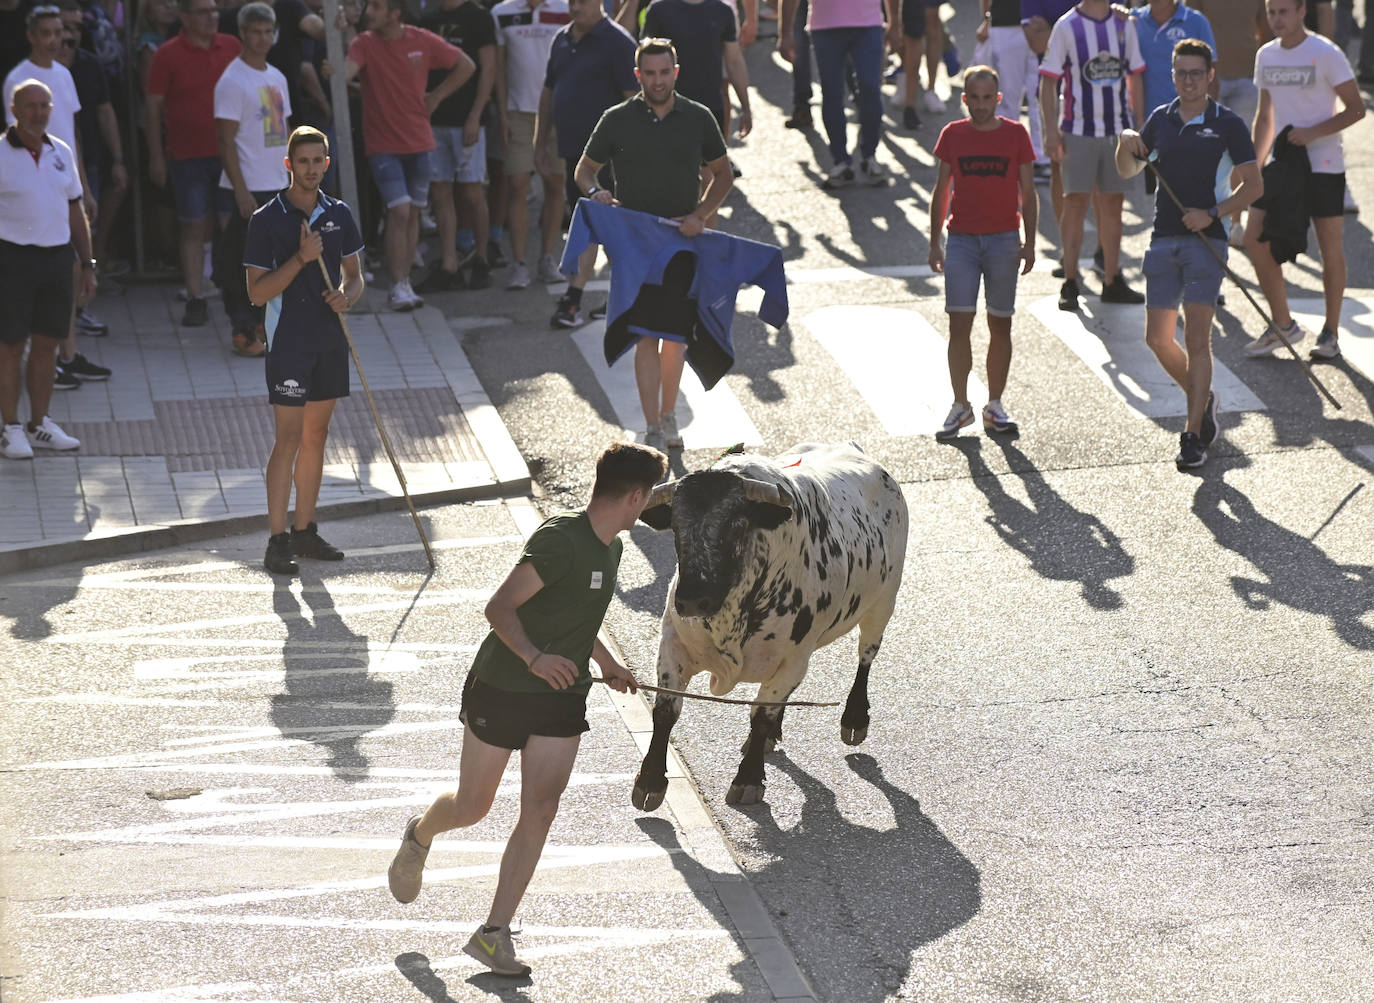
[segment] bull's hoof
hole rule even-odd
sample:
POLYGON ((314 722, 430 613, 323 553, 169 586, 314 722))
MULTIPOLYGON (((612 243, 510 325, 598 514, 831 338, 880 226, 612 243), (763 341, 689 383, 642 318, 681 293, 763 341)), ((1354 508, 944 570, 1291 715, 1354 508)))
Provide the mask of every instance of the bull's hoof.
POLYGON ((862 744, 866 739, 868 732, 868 725, 866 724, 860 727, 855 727, 847 726, 842 724, 841 729, 841 736, 844 743, 851 746, 856 746, 862 744))
POLYGON ((733 783, 727 792, 726 803, 734 805, 751 805, 761 803, 765 789, 765 784, 743 784, 733 783))
MULTIPOLYGON (((765 740, 763 751, 765 755, 773 753, 777 747, 777 741, 770 737, 765 740)), ((749 740, 747 737, 740 749, 740 754, 743 756, 748 754, 749 740)))
POLYGON ((636 783, 632 791, 632 804, 641 811, 652 812, 660 807, 665 797, 666 789, 660 790, 650 790, 636 783))

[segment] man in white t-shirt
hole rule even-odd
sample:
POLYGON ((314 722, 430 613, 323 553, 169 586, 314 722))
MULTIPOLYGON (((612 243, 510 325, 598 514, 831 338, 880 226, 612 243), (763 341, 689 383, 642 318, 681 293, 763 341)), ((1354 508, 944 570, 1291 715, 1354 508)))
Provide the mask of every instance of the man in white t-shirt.
MULTIPOLYGON (((1280 132, 1291 126, 1286 141, 1306 149, 1311 168, 1305 199, 1320 249, 1325 306, 1325 323, 1310 354, 1313 358, 1328 359, 1339 356, 1338 331, 1346 283, 1346 266, 1343 245, 1345 166, 1340 132, 1364 117, 1365 109, 1355 77, 1344 54, 1329 40, 1305 30, 1305 0, 1267 0, 1267 18, 1276 39, 1261 47, 1256 57, 1254 82, 1260 94, 1253 130, 1254 144, 1261 163, 1267 159, 1280 132)), ((1280 334, 1294 345, 1305 337, 1290 314, 1281 266, 1261 238, 1270 201, 1268 191, 1250 209, 1244 244, 1269 305, 1273 326, 1245 349, 1251 357, 1267 356, 1282 345, 1280 334)))
POLYGON ((225 308, 232 327, 232 350, 241 356, 260 357, 267 350, 262 308, 250 303, 243 275, 243 250, 248 220, 256 210, 288 185, 285 163, 291 110, 288 85, 284 75, 266 61, 276 36, 276 13, 266 2, 250 2, 239 9, 237 19, 243 51, 224 70, 214 88, 214 114, 219 154, 224 169, 220 179, 217 204, 221 229, 217 269, 225 308))
MULTIPOLYGON (((571 20, 566 0, 505 0, 492 8, 497 30, 496 106, 506 144, 504 166, 507 179, 507 224, 513 253, 507 288, 511 290, 527 288, 531 281, 527 252, 528 222, 527 198, 535 167, 534 146, 536 119, 551 47, 556 34, 571 20)), ((540 218, 540 255, 537 272, 540 282, 562 282, 565 277, 558 271, 555 253, 564 212, 565 164, 558 156, 556 130, 548 129, 545 136, 549 173, 542 175, 543 201, 540 218)))

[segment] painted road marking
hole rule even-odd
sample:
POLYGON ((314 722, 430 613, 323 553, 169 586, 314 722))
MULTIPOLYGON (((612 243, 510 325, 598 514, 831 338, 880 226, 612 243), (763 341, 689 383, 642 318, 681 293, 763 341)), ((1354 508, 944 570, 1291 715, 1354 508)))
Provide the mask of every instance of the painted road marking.
MULTIPOLYGON (((721 448, 742 440, 748 446, 762 445, 764 440, 724 379, 707 392, 689 365, 683 371, 680 394, 676 411, 685 449, 721 448)), ((603 347, 604 322, 596 321, 585 325, 572 334, 572 338, 611 403, 618 423, 642 440, 645 424, 636 384, 633 363, 634 351, 627 352, 612 368, 606 365, 603 347)))
MULTIPOLYGON (((1186 398, 1168 376, 1144 341, 1145 311, 1141 306, 1104 304, 1096 300, 1086 300, 1080 312, 1059 311, 1055 295, 1034 301, 1029 310, 1087 365, 1089 369, 1131 410, 1145 419, 1186 416, 1186 398)), ((1266 411, 1264 403, 1223 363, 1214 359, 1213 384, 1224 412, 1266 411)))
MULTIPOLYGON (((873 306, 832 306, 807 314, 803 323, 841 367, 890 435, 930 435, 942 425, 952 398, 948 377, 947 340, 920 314, 912 310, 873 306)), ((986 402, 987 390, 973 374, 969 375, 969 400, 986 402)))
MULTIPOLYGON (((1351 366, 1368 378, 1374 379, 1374 298, 1352 298, 1348 296, 1343 300, 1339 342, 1342 354, 1351 366)), ((1324 301, 1314 298, 1290 299, 1290 311, 1312 340, 1324 325, 1324 301)), ((1298 349, 1305 356, 1315 342, 1310 340, 1298 349)), ((1285 349, 1280 352, 1274 353, 1275 358, 1289 357, 1285 349)))

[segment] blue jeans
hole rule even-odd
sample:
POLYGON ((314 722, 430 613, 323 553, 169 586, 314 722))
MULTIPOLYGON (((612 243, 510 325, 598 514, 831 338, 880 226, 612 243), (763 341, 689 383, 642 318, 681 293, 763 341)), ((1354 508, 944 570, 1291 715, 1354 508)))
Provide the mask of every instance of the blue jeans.
POLYGON ((947 313, 975 313, 981 279, 988 316, 1011 317, 1014 313, 1021 248, 1020 231, 1007 231, 998 233, 977 235, 954 232, 948 234, 945 255, 945 308, 947 313))
POLYGON ((793 108, 798 109, 809 105, 812 97, 812 52, 810 36, 805 27, 809 11, 809 0, 799 0, 793 28, 793 36, 795 52, 792 68, 793 96, 793 108))
POLYGON ((832 159, 837 164, 849 161, 845 108, 846 86, 845 71, 846 57, 852 62, 857 80, 860 127, 859 150, 861 159, 872 158, 878 146, 882 121, 881 81, 884 46, 884 32, 881 26, 825 29, 811 32, 822 93, 822 118, 832 159))

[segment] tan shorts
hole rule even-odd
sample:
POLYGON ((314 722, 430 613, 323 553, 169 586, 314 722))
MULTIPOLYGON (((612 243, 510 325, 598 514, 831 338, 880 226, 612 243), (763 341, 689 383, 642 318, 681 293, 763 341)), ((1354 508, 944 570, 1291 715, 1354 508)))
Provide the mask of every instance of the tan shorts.
MULTIPOLYGON (((504 170, 507 177, 534 172, 534 142, 536 114, 509 110, 507 114, 511 128, 511 138, 505 152, 504 170)), ((561 176, 564 170, 563 160, 558 156, 556 130, 549 127, 545 145, 551 164, 550 170, 561 176)))

